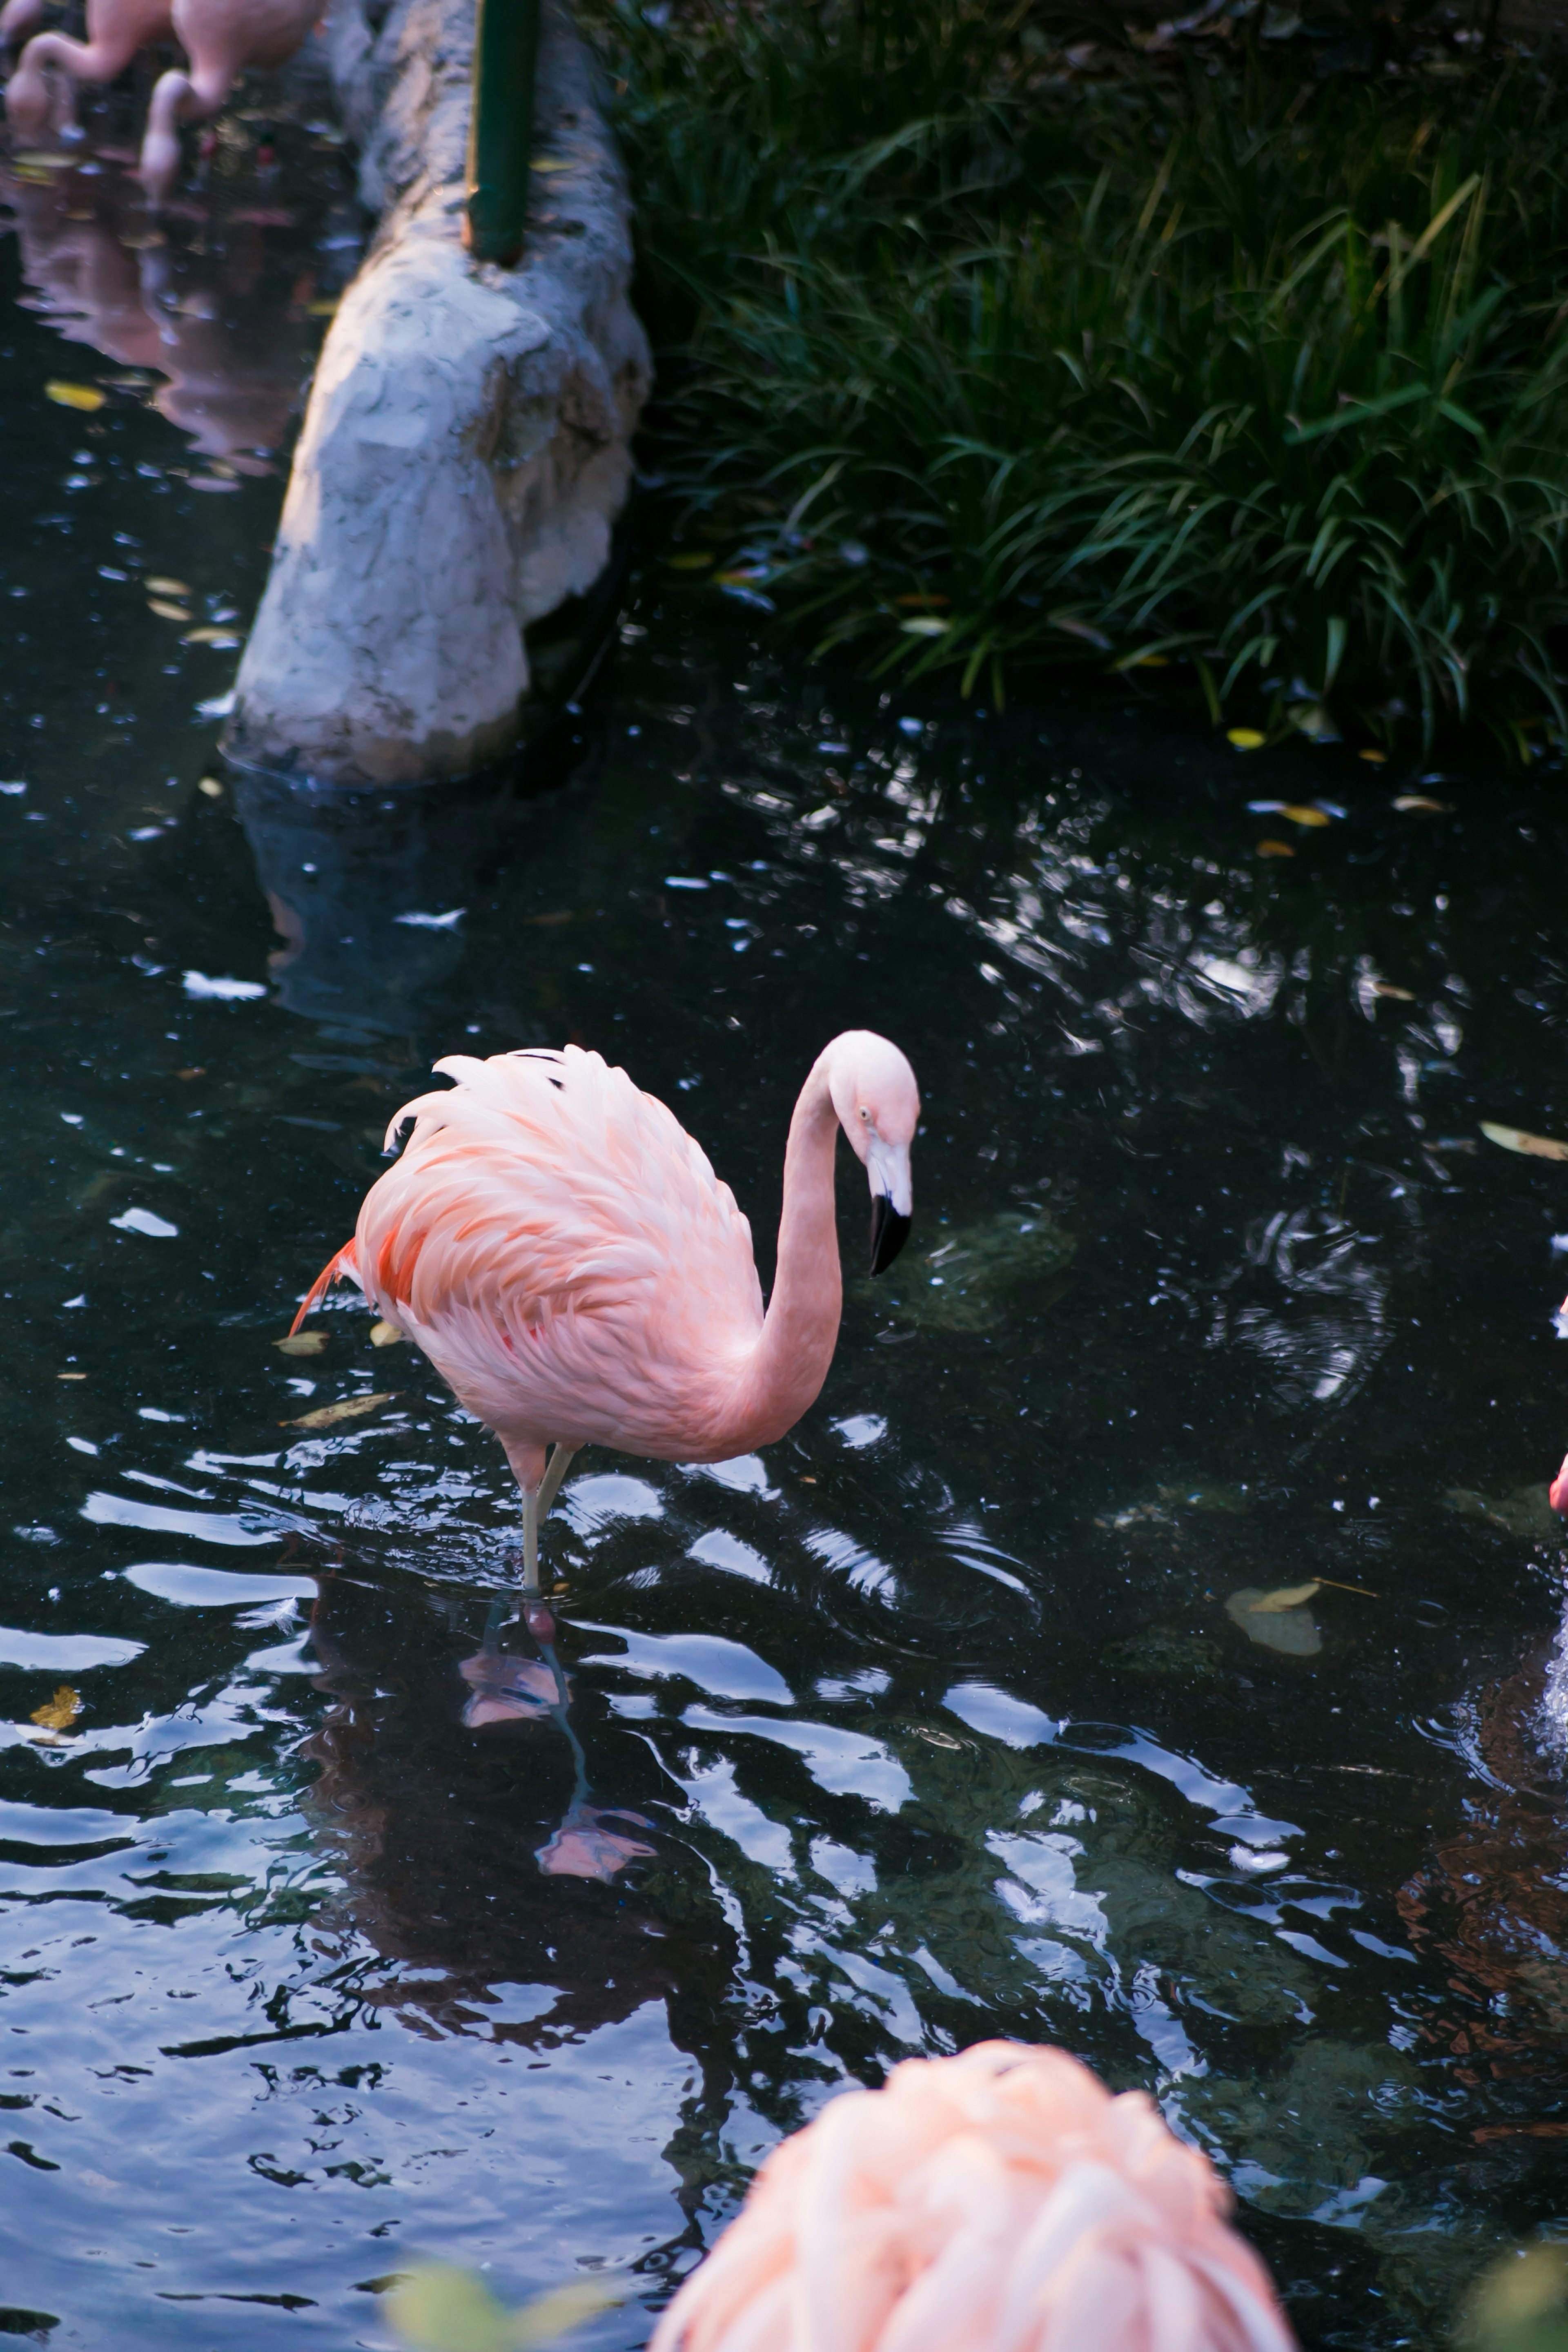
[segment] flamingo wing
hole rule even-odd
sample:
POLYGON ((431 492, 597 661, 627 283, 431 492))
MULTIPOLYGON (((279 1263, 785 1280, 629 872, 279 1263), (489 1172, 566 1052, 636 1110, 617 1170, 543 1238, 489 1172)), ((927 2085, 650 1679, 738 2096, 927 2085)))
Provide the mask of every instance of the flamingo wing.
POLYGON ((455 1083, 407 1104, 392 1123, 387 1143, 407 1134, 401 1158, 374 1185, 360 1212, 352 1269, 368 1297, 420 1343, 466 1406, 509 1441, 596 1440, 663 1458, 695 1458, 715 1440, 741 1362, 758 1339, 763 1312, 748 1225, 729 1191, 669 1109, 595 1053, 570 1047, 488 1057, 448 1056, 434 1066, 455 1083))

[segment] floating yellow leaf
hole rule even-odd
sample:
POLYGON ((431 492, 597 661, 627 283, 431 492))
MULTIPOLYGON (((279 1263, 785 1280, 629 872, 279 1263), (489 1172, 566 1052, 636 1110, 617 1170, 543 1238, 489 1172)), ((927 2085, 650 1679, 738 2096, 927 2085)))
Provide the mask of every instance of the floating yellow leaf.
POLYGON ((1405 1002, 1416 1002, 1415 992, 1387 981, 1378 980, 1373 982, 1373 992, 1375 996, 1405 1002))
POLYGON ((714 553, 696 551, 685 551, 674 553, 665 558, 666 567, 678 571, 695 571, 707 568, 716 561, 714 553))
POLYGON ((1386 763, 1387 755, 1380 750, 1369 747, 1359 750, 1356 755, 1360 760, 1370 764, 1380 765, 1386 763))
POLYGON ((1479 1131, 1489 1139, 1504 1149, 1516 1153, 1560 1161, 1568 1160, 1568 1143, 1492 1122, 1482 1121, 1479 1131))
POLYGON ((345 1421, 361 1416, 393 1401, 397 1392, 378 1392, 342 1400, 335 1404, 320 1408, 292 1420, 280 1423, 279 1426, 292 1426, 308 1430, 326 1428, 345 1421))
POLYGON ((1281 805, 1280 813, 1298 825, 1312 828, 1320 828, 1328 825, 1332 820, 1322 808, 1310 804, 1295 804, 1286 803, 1281 805))
POLYGON ((905 619, 899 624, 902 633, 931 637, 946 634, 951 625, 948 621, 931 615, 905 619))
POLYGON ((56 404, 70 409, 85 413, 95 413, 105 404, 107 395, 100 390, 95 387, 64 380, 51 380, 44 386, 46 397, 56 404))
POLYGON ((1276 857, 1293 858, 1297 853, 1292 846, 1274 838, 1266 838, 1257 843, 1256 855, 1264 857, 1276 857))
POLYGON ((379 1319, 372 1325, 370 1337, 372 1346, 379 1348, 405 1342, 406 1335, 394 1322, 385 1319, 379 1319))
POLYGON ((1314 1579, 1295 1586, 1261 1592, 1246 1603, 1246 1614, 1277 1613, 1311 1600, 1320 1589, 1322 1580, 1314 1579))
POLYGON ((214 799, 222 797, 225 789, 219 780, 210 776, 204 776, 199 780, 197 790, 205 796, 214 799))
POLYGON ((149 608, 155 615, 187 625, 193 617, 189 611, 162 598, 149 598, 149 608))
POLYGON ((542 175, 551 175, 569 172, 576 167, 571 158, 543 156, 531 159, 530 170, 542 175))
POLYGON ((1452 805, 1426 795, 1417 793, 1396 796, 1393 804, 1396 812, 1449 813, 1452 805))
POLYGON ((193 593, 188 584, 172 576, 146 576, 143 585, 150 593, 169 597, 188 597, 193 593))
POLYGON ((1231 745, 1239 750, 1249 751, 1263 748, 1267 739, 1261 731, 1252 728, 1238 727, 1228 730, 1227 739, 1231 745))
POLYGON ((51 1700, 34 1711, 30 1717, 32 1723, 48 1730, 60 1731, 67 1729, 82 1710, 83 1703, 78 1694, 68 1685, 61 1685, 57 1688, 51 1700))
POLYGON ((21 151, 15 159, 19 163, 47 171, 62 171, 73 168, 74 158, 51 151, 21 151))
POLYGON ((277 1340, 273 1344, 279 1351, 294 1356, 310 1356, 324 1351, 328 1342, 328 1334, 320 1329, 293 1333, 277 1340))
POLYGON ((235 648, 242 643, 241 638, 234 633, 232 627, 204 625, 188 632, 182 642, 190 645, 204 645, 223 648, 235 648))
POLYGON ((75 1382, 84 1381, 88 1376, 84 1372, 70 1370, 57 1372, 57 1378, 61 1381, 75 1382))

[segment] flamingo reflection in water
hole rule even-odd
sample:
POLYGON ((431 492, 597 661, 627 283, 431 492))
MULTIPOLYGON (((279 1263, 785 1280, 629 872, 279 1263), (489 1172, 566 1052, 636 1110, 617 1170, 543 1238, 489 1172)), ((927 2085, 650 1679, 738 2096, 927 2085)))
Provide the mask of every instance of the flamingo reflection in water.
POLYGON ((728 2081, 723 2016, 734 1937, 710 1898, 706 1874, 677 1839, 659 1839, 657 1902, 643 1903, 625 1869, 652 1853, 647 1822, 664 1781, 644 1744, 611 1719, 595 1731, 596 1771, 630 1801, 617 1810, 590 1801, 581 1737, 565 1715, 566 1671, 556 1659, 515 1657, 498 1647, 494 1622, 476 1655, 465 1656, 460 1628, 471 1603, 461 1591, 361 1582, 351 1569, 320 1576, 309 1635, 329 1710, 303 1750, 319 1769, 305 1803, 343 1888, 322 1929, 340 1934, 360 1999, 391 2010, 417 2032, 472 2032, 485 2024, 497 1985, 535 1985, 550 1990, 537 2017, 490 2027, 496 2039, 549 2042, 630 2018, 652 2000, 665 2003, 672 2042, 699 2063, 706 2096, 721 2096, 728 2081))
POLYGON ((586 1755, 570 1719, 570 1686, 553 1643, 553 1622, 545 1609, 535 1605, 525 1613, 541 1651, 536 1661, 502 1650, 497 1643, 507 1603, 493 1603, 480 1652, 463 1661, 458 1670, 473 1691, 462 1716, 468 1729, 498 1723, 553 1718, 574 1761, 574 1783, 567 1811, 548 1843, 535 1853, 545 1874, 597 1879, 609 1884, 630 1861, 653 1856, 654 1848, 602 1825, 612 1818, 645 1829, 653 1827, 644 1816, 623 1808, 599 1808, 591 1803, 586 1755))
POLYGON ((29 306, 47 316, 67 341, 88 346, 118 363, 164 377, 152 402, 208 459, 222 459, 237 474, 265 475, 272 470, 267 456, 283 439, 308 367, 308 322, 249 302, 264 268, 263 235, 255 222, 228 221, 221 257, 183 257, 177 280, 170 247, 122 223, 105 184, 70 173, 53 173, 47 185, 0 171, 0 194, 14 215, 29 306))

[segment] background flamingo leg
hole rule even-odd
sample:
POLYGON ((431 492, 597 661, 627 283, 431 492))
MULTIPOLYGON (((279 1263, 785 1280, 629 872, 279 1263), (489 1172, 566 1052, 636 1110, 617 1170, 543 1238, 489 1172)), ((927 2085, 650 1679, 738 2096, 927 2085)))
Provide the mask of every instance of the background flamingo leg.
POLYGON ((178 131, 181 121, 201 119, 219 111, 232 86, 232 75, 198 67, 192 75, 175 68, 163 73, 153 89, 138 173, 150 199, 156 204, 166 200, 179 173, 181 157, 178 131))

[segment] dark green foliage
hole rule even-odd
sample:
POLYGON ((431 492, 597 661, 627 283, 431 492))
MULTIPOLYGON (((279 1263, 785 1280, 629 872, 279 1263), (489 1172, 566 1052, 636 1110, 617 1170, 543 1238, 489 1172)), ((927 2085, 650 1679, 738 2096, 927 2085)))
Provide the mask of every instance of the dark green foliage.
POLYGON ((1481 718, 1523 751, 1533 725, 1562 734, 1568 614, 1568 117, 1535 65, 1315 80, 1243 26, 1218 74, 1129 68, 1095 85, 1045 72, 1025 14, 970 13, 936 0, 777 6, 675 18, 609 5, 598 30, 617 78, 663 381, 653 425, 666 483, 742 574, 732 586, 811 617, 822 646, 855 641, 883 667, 951 665, 999 695, 1004 667, 1061 657, 1192 662, 1211 710, 1327 732, 1334 716, 1386 737, 1481 718))

